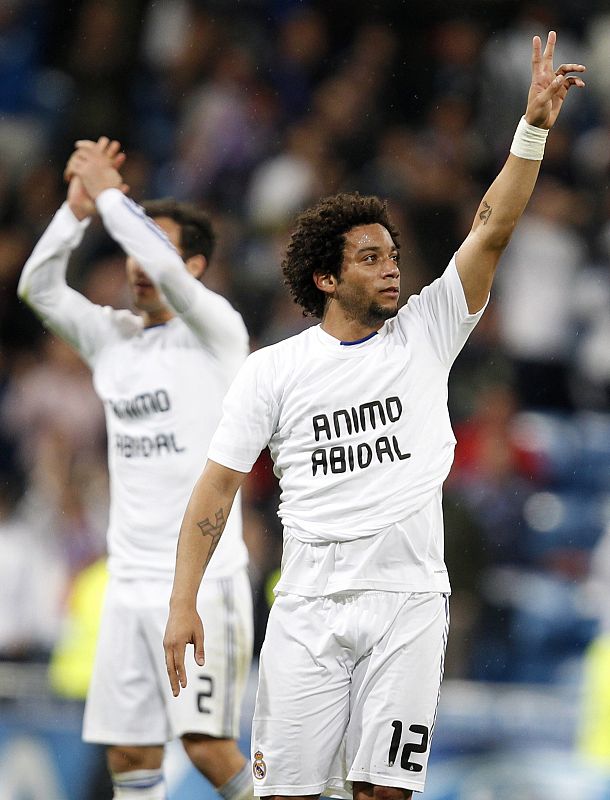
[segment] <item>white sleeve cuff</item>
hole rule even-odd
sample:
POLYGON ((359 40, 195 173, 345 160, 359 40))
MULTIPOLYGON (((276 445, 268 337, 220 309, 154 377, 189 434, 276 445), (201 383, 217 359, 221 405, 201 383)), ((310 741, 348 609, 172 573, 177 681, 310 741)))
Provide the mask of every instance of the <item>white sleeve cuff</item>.
POLYGON ((112 209, 112 208, 123 201, 124 195, 118 188, 108 188, 101 192, 96 199, 96 206, 101 214, 112 209))
POLYGON ((80 220, 76 217, 70 208, 68 202, 65 201, 55 215, 54 219, 55 227, 63 240, 73 249, 78 246, 86 230, 90 223, 90 217, 80 220))

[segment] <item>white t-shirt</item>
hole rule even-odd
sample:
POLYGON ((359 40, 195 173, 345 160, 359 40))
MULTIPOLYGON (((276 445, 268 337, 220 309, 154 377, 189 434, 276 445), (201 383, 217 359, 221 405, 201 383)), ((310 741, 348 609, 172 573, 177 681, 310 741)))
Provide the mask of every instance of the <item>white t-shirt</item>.
MULTIPOLYGON (((241 317, 224 298, 207 289, 186 270, 183 262, 163 231, 146 216, 141 208, 112 188, 101 193, 96 204, 108 231, 138 262, 162 292, 177 315, 165 324, 144 329, 142 318, 128 311, 95 305, 65 284, 65 271, 71 251, 79 244, 87 223, 79 223, 66 204, 61 207, 29 258, 22 275, 18 293, 41 317, 46 326, 73 345, 92 368, 94 387, 104 404, 107 425, 111 504, 108 534, 109 569, 112 574, 126 578, 173 577, 177 538, 190 493, 205 463, 210 438, 218 422, 224 393, 248 352, 248 335, 241 317)), ((234 505, 221 541, 205 574, 211 578, 229 575, 247 563, 247 553, 242 537, 240 499, 234 505)))
POLYGON ((454 258, 442 276, 409 301, 377 334, 358 344, 344 345, 317 326, 250 355, 225 397, 222 419, 209 448, 210 459, 236 470, 249 471, 263 446, 269 445, 281 491, 279 514, 285 528, 282 576, 277 590, 315 595, 356 588, 373 588, 407 591, 449 591, 449 585, 444 561, 441 489, 452 463, 455 442, 447 407, 449 369, 483 311, 470 315, 454 258))

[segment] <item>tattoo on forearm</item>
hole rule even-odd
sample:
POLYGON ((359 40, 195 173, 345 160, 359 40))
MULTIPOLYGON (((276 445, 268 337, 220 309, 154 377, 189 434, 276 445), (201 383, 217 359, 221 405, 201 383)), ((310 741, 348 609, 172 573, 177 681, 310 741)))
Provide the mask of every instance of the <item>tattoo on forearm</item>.
POLYGON ((492 208, 484 199, 482 202, 482 209, 479 214, 479 218, 482 220, 484 225, 486 224, 490 217, 492 212, 492 208))
POLYGON ((212 541, 205 564, 204 568, 207 566, 217 546, 223 531, 226 525, 226 520, 224 511, 221 507, 215 514, 215 523, 211 522, 209 518, 198 522, 197 524, 201 531, 202 535, 211 537, 212 541))

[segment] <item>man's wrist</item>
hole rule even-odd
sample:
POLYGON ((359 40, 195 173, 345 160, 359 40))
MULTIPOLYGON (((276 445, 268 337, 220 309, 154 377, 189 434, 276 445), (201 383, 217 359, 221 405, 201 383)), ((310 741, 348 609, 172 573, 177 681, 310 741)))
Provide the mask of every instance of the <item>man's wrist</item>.
POLYGON ((91 217, 94 212, 86 210, 81 207, 72 204, 68 201, 67 205, 73 215, 78 222, 82 222, 91 217))
POLYGON ((77 207, 73 206, 67 199, 62 205, 62 213, 64 220, 68 221, 79 228, 86 228, 94 214, 85 212, 81 209, 80 213, 77 213, 77 207))
POLYGON ((175 610, 191 610, 196 609, 197 601, 197 591, 186 594, 182 593, 180 595, 172 594, 169 601, 169 607, 175 610))
POLYGON ((523 159, 539 161, 543 159, 546 141, 549 131, 529 124, 523 115, 519 122, 511 145, 510 152, 514 155, 523 159))

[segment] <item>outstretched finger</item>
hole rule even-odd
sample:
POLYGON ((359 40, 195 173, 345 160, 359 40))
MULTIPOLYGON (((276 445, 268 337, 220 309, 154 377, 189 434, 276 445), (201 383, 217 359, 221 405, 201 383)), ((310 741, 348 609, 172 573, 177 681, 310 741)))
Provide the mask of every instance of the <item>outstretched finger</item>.
POLYGON ((537 35, 532 38, 532 65, 537 66, 541 62, 542 54, 542 47, 541 38, 537 35))
POLYGON ((551 30, 548 34, 546 43, 543 55, 543 58, 552 63, 555 47, 557 35, 555 31, 551 30))

